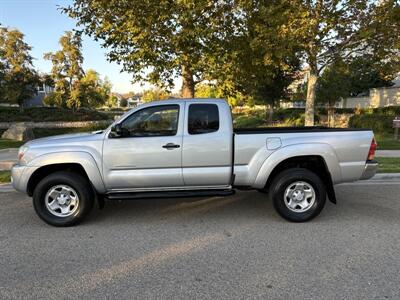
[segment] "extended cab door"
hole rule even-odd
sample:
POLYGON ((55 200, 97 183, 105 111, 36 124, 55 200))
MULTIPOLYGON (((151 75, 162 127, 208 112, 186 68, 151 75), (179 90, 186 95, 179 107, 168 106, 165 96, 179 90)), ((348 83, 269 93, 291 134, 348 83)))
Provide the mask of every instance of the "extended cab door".
POLYGON ((115 189, 151 188, 164 187, 176 187, 184 185, 182 175, 181 163, 182 147, 183 120, 184 110, 184 102, 177 104, 168 104, 145 107, 135 112, 125 119, 120 123, 122 132, 119 136, 112 136, 112 132, 104 141, 103 150, 103 172, 106 186, 108 190, 115 189))
POLYGON ((230 109, 226 102, 222 101, 206 101, 198 100, 198 102, 186 102, 185 124, 183 142, 182 158, 183 176, 184 182, 186 186, 226 186, 230 185, 232 173, 233 137, 232 123, 230 109))

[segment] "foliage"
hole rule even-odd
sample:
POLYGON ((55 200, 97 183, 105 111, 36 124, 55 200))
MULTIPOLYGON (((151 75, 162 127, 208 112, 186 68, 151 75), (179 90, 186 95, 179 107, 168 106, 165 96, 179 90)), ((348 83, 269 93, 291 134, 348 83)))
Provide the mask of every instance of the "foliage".
POLYGON ((22 114, 18 108, 12 107, 0 107, 0 122, 10 122, 11 119, 14 122, 35 122, 58 121, 88 121, 105 120, 110 119, 106 114, 93 110, 81 109, 74 111, 68 109, 48 107, 38 107, 26 108, 22 114))
MULTIPOLYGON (((374 57, 374 60, 387 65, 397 65, 399 60, 398 56, 399 44, 399 5, 396 0, 378 1, 352 0, 324 1, 320 0, 312 1, 304 0, 281 0, 274 12, 280 12, 274 26, 266 28, 267 32, 274 30, 278 36, 286 36, 285 43, 289 49, 297 49, 299 56, 303 58, 309 69, 309 74, 307 90, 306 113, 306 125, 314 125, 314 105, 318 80, 324 69, 339 58, 346 62, 350 61, 366 53, 374 57)), ((266 46, 272 46, 269 42, 266 46)))
POLYGON ((372 58, 366 55, 355 58, 349 63, 345 63, 343 60, 339 59, 325 69, 321 76, 317 85, 316 94, 316 100, 320 103, 327 103, 330 108, 337 102, 343 98, 352 96, 356 96, 363 92, 367 92, 371 88, 383 87, 392 85, 391 80, 395 79, 393 74, 388 73, 386 69, 381 69, 380 63, 372 60, 372 58))
POLYGON ((170 95, 166 90, 159 88, 154 88, 143 91, 141 98, 141 100, 144 102, 149 102, 159 100, 164 100, 169 98, 170 96, 170 95))
POLYGON ((11 172, 8 170, 0 170, 0 183, 9 183, 11 180, 11 172))
POLYGON ((230 54, 228 62, 220 66, 222 81, 223 84, 228 87, 227 92, 234 91, 232 92, 240 91, 243 95, 250 96, 249 100, 255 104, 265 104, 274 109, 279 100, 287 98, 288 94, 287 88, 293 79, 293 75, 300 67, 298 58, 294 49, 285 44, 286 36, 277 34, 275 30, 277 25, 276 23, 282 8, 278 2, 239 1, 239 5, 237 8, 239 12, 237 20, 238 25, 232 35, 228 36, 227 41, 225 46, 230 54))
POLYGON ((111 94, 110 94, 107 99, 105 105, 110 108, 118 108, 116 107, 118 103, 118 99, 115 95, 111 94))
POLYGON ((234 127, 237 128, 252 128, 265 126, 265 118, 257 116, 250 116, 243 115, 236 117, 234 120, 234 127))
POLYGON ((127 107, 128 103, 127 99, 126 98, 122 98, 120 101, 120 106, 124 108, 127 107))
POLYGON ((379 151, 380 150, 400 150, 400 140, 395 140, 394 137, 394 133, 392 129, 392 132, 388 133, 374 133, 376 141, 377 141, 379 151))
POLYGON ((231 1, 209 1, 205 0, 173 1, 158 1, 154 0, 144 1, 135 0, 127 1, 111 0, 107 1, 97 0, 75 0, 73 4, 63 9, 65 13, 77 20, 78 25, 83 26, 86 34, 103 41, 103 45, 109 49, 108 56, 109 60, 119 63, 123 66, 123 71, 131 72, 135 81, 146 80, 160 86, 173 86, 173 78, 177 75, 181 75, 183 80, 182 91, 182 97, 193 97, 195 86, 198 82, 208 78, 212 72, 211 64, 222 57, 222 53, 226 50, 221 48, 221 41, 232 23, 230 19, 232 6, 231 1))
POLYGON ((378 161, 379 165, 378 169, 378 173, 400 173, 400 158, 382 157, 377 157, 376 160, 378 161))
POLYGON ((0 139, 0 149, 14 148, 18 148, 19 147, 23 144, 25 143, 25 142, 13 140, 5 139, 0 139))
POLYGON ((93 70, 88 70, 84 76, 78 80, 76 80, 73 84, 70 96, 67 100, 67 107, 72 108, 86 107, 95 108, 100 106, 104 104, 109 97, 111 90, 111 84, 107 79, 103 82, 100 78, 98 73, 93 70))
POLYGON ((356 128, 365 128, 372 129, 375 133, 379 133, 379 134, 391 132, 393 131, 392 125, 393 123, 393 116, 377 113, 372 114, 366 114, 354 115, 350 118, 349 123, 349 127, 356 128))
POLYGON ((78 133, 91 132, 105 129, 109 126, 107 125, 99 125, 95 126, 78 127, 70 128, 34 128, 33 130, 35 138, 39 138, 57 135, 67 134, 78 133))
POLYGON ((98 73, 93 70, 89 70, 85 73, 82 68, 83 58, 81 51, 82 44, 81 33, 68 31, 60 38, 59 43, 62 49, 54 53, 45 53, 44 58, 51 61, 53 65, 51 73, 51 78, 54 83, 55 91, 46 96, 44 100, 45 105, 67 108, 77 109, 81 107, 86 107, 95 108, 105 104, 109 99, 112 85, 108 79, 101 80, 98 73))
POLYGON ((36 87, 39 81, 39 77, 34 69, 32 63, 33 59, 29 52, 30 52, 31 48, 28 44, 24 42, 24 35, 19 31, 15 29, 9 29, 4 27, 0 27, 0 95, 3 101, 12 104, 18 104, 22 110, 25 100, 33 96, 36 92, 36 87))

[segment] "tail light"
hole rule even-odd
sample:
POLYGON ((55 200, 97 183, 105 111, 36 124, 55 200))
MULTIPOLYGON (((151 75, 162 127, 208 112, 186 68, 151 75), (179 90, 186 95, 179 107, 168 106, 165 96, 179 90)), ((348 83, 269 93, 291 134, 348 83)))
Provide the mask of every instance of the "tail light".
POLYGON ((367 160, 374 160, 375 156, 375 151, 377 150, 377 146, 378 146, 376 142, 375 138, 373 138, 371 143, 369 151, 367 160))

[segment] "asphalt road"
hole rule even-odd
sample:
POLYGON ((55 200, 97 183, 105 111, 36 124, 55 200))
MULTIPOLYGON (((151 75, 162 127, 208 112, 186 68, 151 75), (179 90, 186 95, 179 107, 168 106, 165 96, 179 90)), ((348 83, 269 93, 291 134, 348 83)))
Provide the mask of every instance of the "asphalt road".
POLYGON ((73 228, 56 228, 46 225, 36 217, 28 197, 5 190, 0 195, 0 299, 51 299, 83 298, 100 299, 191 299, 195 298, 214 299, 220 298, 297 299, 400 299, 400 182, 376 182, 369 184, 337 186, 338 206, 328 203, 320 216, 311 222, 303 224, 288 223, 279 217, 263 194, 256 192, 242 192, 228 198, 130 201, 108 203, 104 211, 94 210, 89 219, 81 225, 73 228))

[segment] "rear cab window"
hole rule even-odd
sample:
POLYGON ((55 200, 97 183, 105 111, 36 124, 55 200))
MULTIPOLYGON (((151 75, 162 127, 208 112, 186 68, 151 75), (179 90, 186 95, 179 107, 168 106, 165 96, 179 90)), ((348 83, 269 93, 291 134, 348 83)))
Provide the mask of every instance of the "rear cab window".
POLYGON ((220 124, 219 119, 219 112, 217 104, 190 104, 189 108, 188 119, 188 133, 191 135, 204 134, 208 133, 217 132, 219 129, 220 124))

